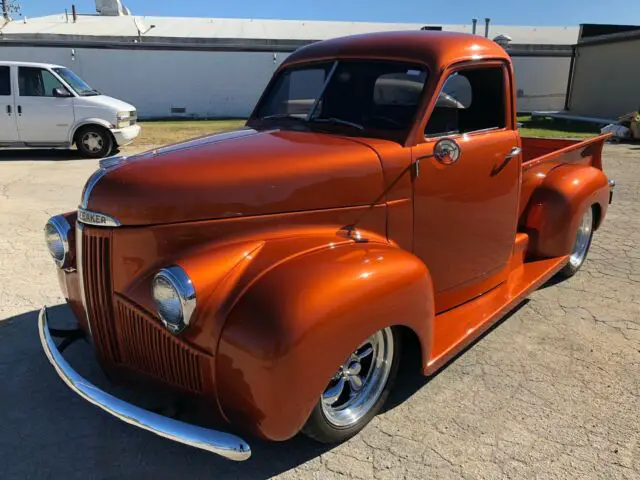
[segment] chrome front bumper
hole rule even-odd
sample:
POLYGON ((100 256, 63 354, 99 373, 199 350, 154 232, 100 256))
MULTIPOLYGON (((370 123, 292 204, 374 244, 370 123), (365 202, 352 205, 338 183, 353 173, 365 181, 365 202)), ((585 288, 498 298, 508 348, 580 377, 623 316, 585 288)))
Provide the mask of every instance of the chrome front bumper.
POLYGON ((69 388, 89 402, 99 407, 108 413, 125 422, 171 440, 221 455, 231 460, 238 461, 247 460, 251 455, 251 450, 248 444, 237 436, 193 425, 156 414, 120 400, 101 390, 80 376, 68 363, 61 354, 51 336, 48 325, 46 307, 43 307, 40 312, 38 322, 39 335, 45 354, 62 380, 66 383, 69 388))

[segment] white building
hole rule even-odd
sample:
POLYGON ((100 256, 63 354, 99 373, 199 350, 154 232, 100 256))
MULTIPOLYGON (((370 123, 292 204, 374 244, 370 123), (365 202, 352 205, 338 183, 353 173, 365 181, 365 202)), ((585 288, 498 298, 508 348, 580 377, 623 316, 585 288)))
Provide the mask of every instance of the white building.
MULTIPOLYGON (((117 0, 96 0, 98 14, 86 15, 60 14, 37 18, 0 23, 0 59, 54 63, 71 67, 96 89, 136 105, 142 118, 159 118, 175 116, 214 117, 244 117, 249 113, 273 72, 289 53, 301 46, 313 41, 359 33, 395 30, 416 30, 424 27, 472 33, 473 25, 398 24, 378 23, 196 18, 145 17, 131 15, 117 0)), ((509 49, 516 69, 519 111, 559 110, 564 107, 572 48, 578 39, 579 27, 517 27, 490 24, 489 37, 503 35, 511 38, 509 49)), ((484 35, 485 23, 479 22, 476 33, 484 35)))

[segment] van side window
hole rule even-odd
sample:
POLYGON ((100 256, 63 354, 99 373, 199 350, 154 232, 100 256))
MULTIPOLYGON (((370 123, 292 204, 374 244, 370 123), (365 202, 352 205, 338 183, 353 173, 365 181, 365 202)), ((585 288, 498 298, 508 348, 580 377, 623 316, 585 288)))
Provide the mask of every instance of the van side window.
POLYGON ((52 73, 45 69, 30 67, 19 67, 18 75, 19 85, 19 95, 23 97, 54 97, 53 91, 58 88, 64 88, 61 82, 54 77, 52 73))
POLYGON ((469 133, 485 130, 505 128, 506 122, 505 85, 503 68, 499 67, 489 67, 485 68, 472 68, 452 74, 446 81, 439 95, 434 109, 425 128, 425 137, 433 137, 469 133))
POLYGON ((0 66, 0 96, 7 96, 11 95, 11 86, 10 67, 6 66, 0 66))

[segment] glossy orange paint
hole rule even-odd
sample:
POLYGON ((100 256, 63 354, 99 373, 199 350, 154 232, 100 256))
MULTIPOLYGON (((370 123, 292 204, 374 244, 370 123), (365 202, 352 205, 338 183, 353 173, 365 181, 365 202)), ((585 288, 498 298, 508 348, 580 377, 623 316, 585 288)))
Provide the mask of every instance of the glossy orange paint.
MULTIPOLYGON (((112 322, 113 361, 98 352, 106 369, 120 375, 133 372, 172 387, 181 385, 205 400, 217 416, 239 428, 268 439, 282 440, 297 434, 336 369, 361 342, 383 326, 404 326, 420 340, 423 372, 430 375, 514 307, 534 289, 565 265, 582 211, 596 204, 601 222, 607 208, 608 188, 601 161, 603 137, 581 142, 520 139, 515 128, 513 73, 508 55, 498 45, 482 37, 440 32, 392 32, 319 42, 292 53, 281 67, 336 58, 405 60, 427 66, 430 74, 413 128, 397 141, 358 136, 265 128, 252 116, 246 129, 197 139, 132 157, 105 173, 90 193, 87 209, 116 217, 122 225, 112 229, 85 228, 85 237, 99 230, 104 263, 95 269, 103 278, 86 286, 105 285, 109 297, 104 317, 112 322), (504 128, 453 137, 463 153, 457 164, 445 166, 431 158, 436 140, 423 134, 442 83, 451 72, 480 65, 496 65, 504 70, 506 115, 504 128), (191 278, 198 302, 190 326, 172 338, 162 329, 151 295, 151 279, 160 268, 179 264, 191 278), (170 355, 179 355, 189 381, 163 378, 170 355), (346 235, 343 227, 356 224, 362 236, 360 242, 346 235), (157 357, 136 355, 134 339, 142 352, 152 344, 157 357), (523 146, 523 153, 506 162, 505 157, 515 146, 523 146)), ((59 272, 69 304, 88 331, 77 271, 59 272)))

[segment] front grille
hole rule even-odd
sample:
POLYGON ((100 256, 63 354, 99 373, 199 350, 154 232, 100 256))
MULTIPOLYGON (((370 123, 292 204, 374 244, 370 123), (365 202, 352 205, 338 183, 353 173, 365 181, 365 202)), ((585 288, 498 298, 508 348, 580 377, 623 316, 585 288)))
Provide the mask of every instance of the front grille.
POLYGON ((95 228, 84 225, 79 231, 82 232, 79 269, 82 276, 85 306, 95 347, 106 362, 140 372, 168 384, 191 392, 198 393, 203 391, 203 377, 208 377, 211 369, 210 357, 189 346, 166 331, 159 321, 135 305, 114 293, 111 273, 112 245, 112 229, 95 228))
POLYGON ((111 261, 111 229, 90 228, 85 226, 83 230, 82 243, 82 273, 87 314, 94 343, 106 360, 116 363, 120 362, 120 356, 114 329, 111 273, 110 269, 111 261))
POLYGON ((197 393, 201 392, 203 388, 202 371, 207 360, 203 354, 184 344, 169 333, 145 312, 119 297, 116 297, 116 320, 120 335, 120 343, 123 362, 128 366, 175 386, 197 393))

